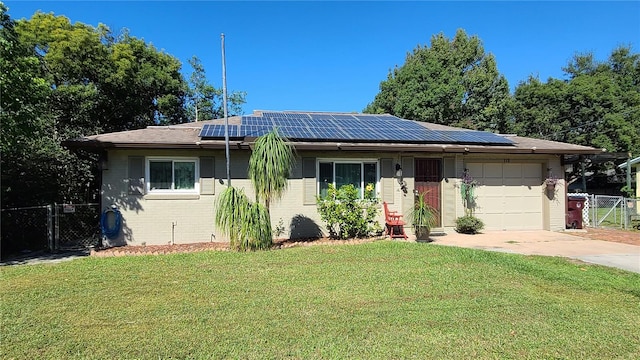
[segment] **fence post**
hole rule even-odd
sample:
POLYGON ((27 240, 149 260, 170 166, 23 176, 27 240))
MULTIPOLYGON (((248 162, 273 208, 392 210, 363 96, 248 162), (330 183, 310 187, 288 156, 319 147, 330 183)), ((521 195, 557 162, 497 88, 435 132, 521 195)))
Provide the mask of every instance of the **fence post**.
POLYGON ((47 210, 47 229, 48 247, 50 252, 54 252, 55 251, 54 244, 54 239, 53 218, 53 209, 51 204, 50 204, 46 206, 47 210))
POLYGON ((58 203, 54 203, 54 236, 55 250, 57 251, 59 248, 59 210, 57 204, 58 203))
POLYGON ((591 223, 593 228, 597 228, 597 206, 595 197, 595 193, 590 195, 591 199, 591 215, 592 219, 591 223))

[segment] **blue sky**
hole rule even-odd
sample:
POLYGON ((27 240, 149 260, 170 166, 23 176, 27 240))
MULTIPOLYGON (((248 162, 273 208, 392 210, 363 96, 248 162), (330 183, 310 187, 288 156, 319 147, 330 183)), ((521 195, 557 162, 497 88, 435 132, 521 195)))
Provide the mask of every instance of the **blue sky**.
POLYGON ((620 45, 631 45, 634 52, 640 52, 640 2, 585 2, 522 2, 510 1, 488 2, 434 2, 430 1, 412 2, 330 2, 166 1, 4 1, 13 19, 30 18, 36 10, 67 16, 71 21, 93 25, 106 24, 116 33, 127 27, 131 35, 141 38, 181 60, 186 78, 190 72, 187 60, 194 55, 201 59, 211 83, 218 87, 222 85, 220 33, 225 34, 228 91, 241 90, 247 92, 247 104, 243 107, 245 115, 255 110, 360 111, 373 100, 390 68, 404 64, 405 55, 419 44, 428 45, 432 35, 442 32, 451 39, 459 27, 482 40, 485 50, 495 55, 500 73, 505 75, 512 89, 531 74, 545 80, 550 77, 564 78, 561 68, 578 52, 593 52, 597 59, 605 60, 613 49, 620 45))

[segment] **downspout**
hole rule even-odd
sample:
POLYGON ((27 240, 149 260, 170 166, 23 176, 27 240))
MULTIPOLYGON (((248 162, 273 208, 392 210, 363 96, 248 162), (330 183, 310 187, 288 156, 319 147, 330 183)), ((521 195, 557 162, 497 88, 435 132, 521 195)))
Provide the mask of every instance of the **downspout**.
POLYGON ((175 243, 175 228, 177 225, 177 221, 173 222, 172 223, 172 230, 171 245, 174 245, 175 243))

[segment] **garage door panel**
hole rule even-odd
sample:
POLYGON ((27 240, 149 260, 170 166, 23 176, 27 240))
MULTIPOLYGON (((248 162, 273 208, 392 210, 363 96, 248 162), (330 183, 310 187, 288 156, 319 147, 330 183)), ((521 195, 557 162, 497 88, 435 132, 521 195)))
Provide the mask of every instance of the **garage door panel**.
POLYGON ((524 195, 525 195, 525 188, 521 186, 504 186, 502 192, 505 197, 520 197, 524 195))
POLYGON ((506 223, 505 228, 507 230, 528 230, 539 229, 542 227, 542 223, 538 217, 534 217, 528 214, 506 214, 504 219, 506 223))
POLYGON ((507 186, 520 187, 522 186, 522 178, 506 178, 504 179, 503 180, 503 185, 507 186))
POLYGON ((532 178, 541 179, 542 177, 542 165, 540 164, 522 164, 522 169, 523 177, 528 178, 532 178))
POLYGON ((502 187, 503 183, 503 182, 502 178, 484 178, 480 183, 480 185, 483 185, 491 187, 502 187))
POLYGON ((504 208, 503 199, 501 198, 487 198, 486 201, 483 201, 481 211, 484 213, 502 213, 504 208))
POLYGON ((540 187, 542 183, 542 179, 539 177, 536 177, 532 178, 523 178, 522 182, 524 186, 540 187))
POLYGON ((521 179, 522 177, 522 166, 519 164, 504 164, 503 166, 503 170, 504 178, 514 178, 521 179))
POLYGON ((470 171, 468 172, 473 175, 475 179, 480 179, 484 177, 483 165, 479 163, 468 163, 470 164, 466 164, 466 168, 470 171))
POLYGON ((471 174, 480 183, 476 190, 477 202, 476 215, 485 222, 486 230, 543 229, 542 212, 542 164, 500 163, 486 163, 481 166, 468 166, 471 174), (478 169, 482 168, 483 177, 477 172, 473 172, 472 168, 478 169))
POLYGON ((503 228, 501 224, 503 218, 502 214, 482 214, 477 216, 483 221, 485 225, 485 229, 490 230, 503 230, 503 228), (501 225, 496 225, 496 224, 500 224, 501 225))
POLYGON ((487 163, 489 164, 484 164, 484 177, 485 179, 490 178, 497 178, 502 179, 503 175, 503 170, 502 165, 504 164, 498 163, 487 163))

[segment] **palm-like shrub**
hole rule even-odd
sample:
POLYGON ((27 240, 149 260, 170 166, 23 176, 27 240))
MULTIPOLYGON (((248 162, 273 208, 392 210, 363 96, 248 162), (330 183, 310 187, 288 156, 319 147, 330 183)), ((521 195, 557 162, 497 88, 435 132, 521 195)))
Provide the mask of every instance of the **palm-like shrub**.
POLYGON ((274 130, 260 137, 256 142, 251 156, 249 162, 248 175, 254 187, 257 202, 261 203, 268 209, 272 201, 281 198, 288 185, 288 180, 292 168, 295 162, 295 156, 293 148, 287 143, 285 138, 281 137, 278 133, 277 129, 274 130))
POLYGON ((229 238, 231 247, 240 251, 268 249, 272 246, 272 230, 269 207, 273 200, 279 199, 287 188, 287 181, 295 160, 295 155, 292 147, 274 130, 257 139, 252 155, 249 161, 249 177, 253 184, 256 196, 256 203, 251 202, 242 190, 238 190, 230 186, 221 193, 216 204, 215 224, 229 238))
POLYGON ((223 191, 217 201, 216 210, 215 223, 229 238, 231 248, 242 251, 267 249, 271 247, 272 243, 271 230, 271 225, 268 212, 262 204, 251 202, 243 191, 230 186, 223 191))

